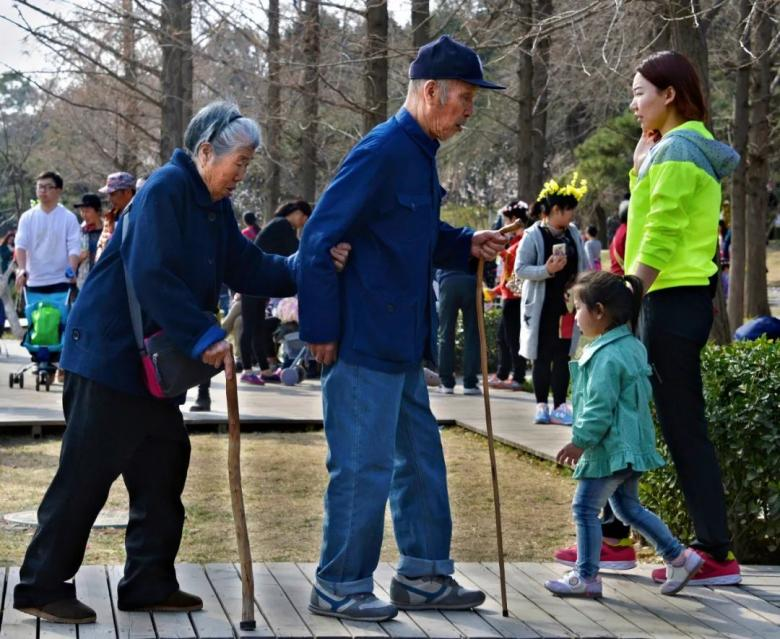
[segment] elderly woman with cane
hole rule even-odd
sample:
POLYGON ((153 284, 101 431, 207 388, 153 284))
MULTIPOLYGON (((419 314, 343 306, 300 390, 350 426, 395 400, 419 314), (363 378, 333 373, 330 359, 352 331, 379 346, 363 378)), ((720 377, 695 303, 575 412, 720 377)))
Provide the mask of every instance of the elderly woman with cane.
POLYGON ((129 492, 130 516, 126 534, 127 561, 117 595, 118 609, 128 611, 193 611, 202 608, 201 598, 179 590, 174 564, 183 532, 184 510, 181 500, 190 457, 190 445, 178 404, 184 397, 160 397, 144 368, 144 353, 134 336, 141 325, 147 347, 153 337, 163 334, 183 360, 224 368, 229 380, 234 374, 230 345, 213 317, 221 284, 250 295, 287 296, 295 293, 296 256, 285 258, 265 254, 240 234, 230 199, 260 144, 259 126, 231 104, 216 101, 202 109, 187 126, 184 149, 175 150, 170 161, 154 173, 120 219, 116 232, 88 279, 70 315, 65 331, 62 364, 67 373, 62 399, 66 424, 58 470, 38 510, 39 527, 29 546, 14 594, 14 608, 43 619, 63 623, 95 622, 95 612, 77 599, 71 581, 82 561, 91 528, 115 480, 121 475, 129 492))

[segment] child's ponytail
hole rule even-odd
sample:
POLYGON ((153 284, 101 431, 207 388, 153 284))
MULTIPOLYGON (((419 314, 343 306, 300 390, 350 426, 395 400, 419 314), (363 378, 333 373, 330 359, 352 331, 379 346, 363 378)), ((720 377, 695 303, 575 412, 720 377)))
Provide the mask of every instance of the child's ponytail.
POLYGON ((638 327, 639 316, 641 308, 644 291, 644 287, 642 281, 635 275, 624 275, 623 280, 628 288, 630 289, 632 298, 631 313, 631 325, 632 331, 636 334, 638 327))

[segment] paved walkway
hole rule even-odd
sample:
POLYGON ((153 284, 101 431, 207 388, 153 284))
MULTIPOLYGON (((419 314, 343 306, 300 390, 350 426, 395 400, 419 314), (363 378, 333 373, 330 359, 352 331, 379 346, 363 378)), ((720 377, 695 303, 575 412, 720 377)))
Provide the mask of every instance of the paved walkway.
MULTIPOLYGON (((9 388, 8 376, 29 361, 28 353, 16 342, 9 340, 0 340, 0 428, 12 426, 64 426, 61 399, 62 385, 54 384, 49 392, 35 391, 32 376, 27 374, 25 388, 9 388)), ((273 383, 260 388, 239 383, 239 402, 242 424, 260 427, 264 424, 278 426, 321 425, 322 418, 320 385, 318 381, 308 380, 293 388, 273 383)), ((562 426, 533 424, 534 398, 528 393, 501 390, 490 392, 494 434, 497 440, 546 459, 554 459, 556 453, 569 440, 570 429, 562 426)), ((433 411, 440 423, 460 426, 476 432, 485 433, 484 406, 482 396, 462 396, 462 387, 456 387, 454 395, 440 395, 435 389, 431 389, 431 403, 433 411)), ((212 413, 191 413, 187 410, 196 393, 191 391, 184 409, 185 421, 194 424, 223 424, 227 421, 224 385, 224 378, 219 376, 212 383, 212 413)))
MULTIPOLYGON (((310 614, 307 609, 314 564, 256 563, 254 567, 256 631, 240 631, 241 582, 234 564, 181 564, 176 567, 181 587, 204 598, 204 610, 192 613, 125 613, 116 608, 115 587, 122 573, 122 566, 84 566, 74 578, 78 596, 97 611, 98 623, 78 627, 41 622, 10 607, 12 587, 18 582, 18 568, 0 568, 0 639, 232 639, 236 637, 284 637, 515 638, 558 637, 694 638, 776 639, 780 634, 780 567, 746 567, 743 587, 688 588, 676 597, 663 597, 645 573, 606 575, 603 600, 567 600, 554 597, 542 588, 543 581, 561 575, 563 567, 552 564, 514 563, 506 565, 509 617, 502 617, 496 564, 459 563, 456 578, 466 586, 482 588, 489 596, 485 604, 475 611, 447 612, 430 611, 401 613, 394 620, 382 623, 346 622, 310 614), (3 606, 3 581, 6 585, 3 606)), ((386 599, 393 570, 389 564, 381 564, 375 575, 375 592, 386 599)))

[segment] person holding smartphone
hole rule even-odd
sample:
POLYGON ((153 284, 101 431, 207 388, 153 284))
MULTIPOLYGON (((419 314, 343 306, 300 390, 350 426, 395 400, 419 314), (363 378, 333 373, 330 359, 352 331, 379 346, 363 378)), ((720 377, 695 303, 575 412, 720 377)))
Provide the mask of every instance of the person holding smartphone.
POLYGON ((574 321, 573 308, 567 299, 567 293, 578 273, 588 269, 588 262, 579 231, 572 222, 576 206, 587 191, 586 181, 582 180, 578 187, 576 173, 570 185, 559 185, 554 179, 547 182, 532 208, 531 217, 540 218, 526 232, 519 249, 515 267, 516 276, 523 280, 521 311, 520 354, 525 358, 533 361, 533 383, 537 404, 535 422, 543 424, 551 423, 572 425, 572 412, 566 402, 569 380, 568 361, 576 349, 579 333, 574 321), (553 411, 548 407, 548 398, 551 388, 553 395, 553 411))

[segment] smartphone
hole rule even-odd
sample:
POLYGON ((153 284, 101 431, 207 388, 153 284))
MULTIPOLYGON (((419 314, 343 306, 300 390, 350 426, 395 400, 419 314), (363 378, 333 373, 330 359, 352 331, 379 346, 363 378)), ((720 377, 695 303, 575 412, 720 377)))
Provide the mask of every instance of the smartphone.
POLYGON ((552 255, 560 257, 566 257, 566 243, 557 243, 552 246, 552 255))

